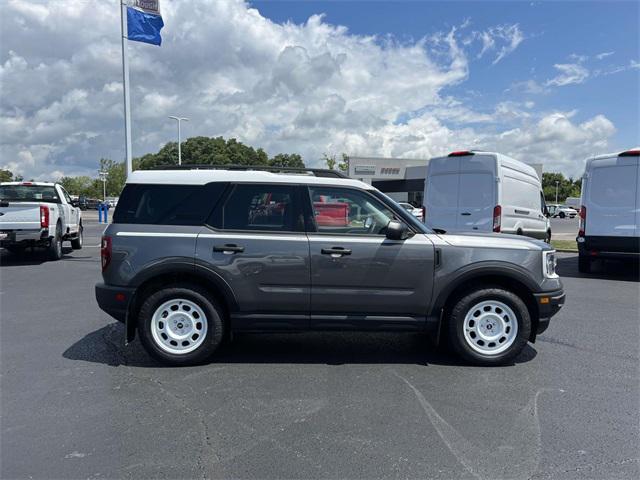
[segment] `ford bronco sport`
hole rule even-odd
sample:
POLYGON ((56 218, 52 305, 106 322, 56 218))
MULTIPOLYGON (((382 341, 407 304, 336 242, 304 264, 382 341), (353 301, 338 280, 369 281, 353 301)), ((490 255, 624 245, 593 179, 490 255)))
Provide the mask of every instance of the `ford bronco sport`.
POLYGON ((100 308, 126 325, 126 342, 132 341, 137 331, 145 350, 166 364, 183 365, 204 362, 231 332, 334 330, 423 331, 432 332, 439 341, 446 341, 466 361, 484 366, 509 363, 548 326, 550 319, 564 304, 563 286, 555 271, 555 253, 546 243, 517 236, 491 234, 449 234, 429 229, 406 210, 371 186, 326 170, 190 168, 132 172, 103 238, 101 251, 103 283, 96 284, 96 297, 100 308))

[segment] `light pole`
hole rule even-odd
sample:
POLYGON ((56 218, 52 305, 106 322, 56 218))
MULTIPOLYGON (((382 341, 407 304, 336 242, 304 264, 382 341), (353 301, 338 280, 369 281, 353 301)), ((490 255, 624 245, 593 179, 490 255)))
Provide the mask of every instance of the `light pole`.
POLYGON ((168 117, 177 121, 178 131, 178 165, 181 165, 181 121, 189 121, 189 119, 185 117, 171 116, 168 117))
POLYGON ((555 203, 558 204, 558 190, 559 182, 560 181, 556 180, 556 190, 555 203))
POLYGON ((108 173, 107 171, 99 171, 99 176, 103 183, 103 201, 107 202, 106 201, 106 184, 108 173))

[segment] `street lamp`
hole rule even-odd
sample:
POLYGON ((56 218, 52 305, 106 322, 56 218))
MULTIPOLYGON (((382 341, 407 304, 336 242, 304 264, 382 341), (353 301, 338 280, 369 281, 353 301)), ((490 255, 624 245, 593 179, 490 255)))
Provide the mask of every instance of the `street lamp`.
POLYGON ((555 203, 558 204, 558 191, 559 181, 557 180, 555 181, 556 185, 556 190, 555 203))
POLYGON ((189 119, 185 117, 170 116, 167 118, 173 119, 177 121, 178 131, 178 165, 181 165, 181 121, 189 121, 189 119))
POLYGON ((107 177, 109 173, 106 171, 99 171, 99 176, 103 183, 103 201, 107 202, 106 201, 106 185, 107 177))

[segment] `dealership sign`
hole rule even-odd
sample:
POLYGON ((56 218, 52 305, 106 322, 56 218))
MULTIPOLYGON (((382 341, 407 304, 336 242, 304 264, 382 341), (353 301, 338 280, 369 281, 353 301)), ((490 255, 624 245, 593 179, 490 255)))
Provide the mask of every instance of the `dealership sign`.
POLYGON ((356 165, 354 169, 355 176, 356 175, 375 175, 376 171, 376 169, 375 165, 356 165))

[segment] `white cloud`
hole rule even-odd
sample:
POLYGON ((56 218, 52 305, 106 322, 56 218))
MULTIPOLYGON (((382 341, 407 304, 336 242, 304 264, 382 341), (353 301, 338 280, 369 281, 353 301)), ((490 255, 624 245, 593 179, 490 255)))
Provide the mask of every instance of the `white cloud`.
POLYGON ((589 70, 577 63, 571 64, 555 64, 554 68, 560 72, 557 76, 546 81, 545 86, 564 86, 574 84, 582 84, 589 76, 589 70))
POLYGON ((616 52, 613 51, 609 51, 611 52, 603 52, 594 56, 598 60, 603 60, 603 59, 612 55, 616 52))
POLYGON ((492 62, 493 66, 498 63, 511 53, 515 51, 525 38, 524 34, 520 29, 519 24, 506 24, 493 27, 483 31, 473 31, 469 37, 463 42, 469 46, 475 39, 481 43, 481 49, 476 58, 481 58, 486 54, 490 52, 496 52, 496 56, 492 62))
MULTIPOLYGON (((166 1, 162 6, 165 25, 162 48, 130 42, 134 156, 155 151, 163 144, 176 138, 175 125, 166 115, 177 114, 191 118, 183 129, 183 136, 203 135, 232 137, 264 149, 271 155, 281 152, 300 152, 309 164, 315 164, 325 151, 424 158, 468 145, 504 151, 520 158, 519 152, 532 151, 549 163, 549 168, 574 168, 566 162, 584 149, 592 153, 606 147, 615 129, 606 118, 598 116, 579 124, 566 115, 566 122, 555 118, 556 112, 534 112, 535 105, 510 100, 482 109, 452 94, 450 89, 468 80, 471 57, 492 55, 494 65, 513 52, 525 38, 517 24, 490 27, 480 34, 465 34, 469 21, 442 33, 430 34, 414 42, 401 42, 391 37, 354 36, 346 27, 328 24, 321 15, 314 15, 303 24, 276 24, 239 0, 166 1), (550 144, 544 138, 556 128, 559 132, 550 144)), ((1 163, 30 178, 43 178, 54 173, 94 174, 101 156, 121 160, 124 155, 119 26, 119 10, 112 2, 56 2, 36 4, 23 0, 13 0, 4 6, 0 23, 3 33, 3 49, 0 58, 0 153, 1 163), (84 16, 102 19, 87 28, 84 16)))

